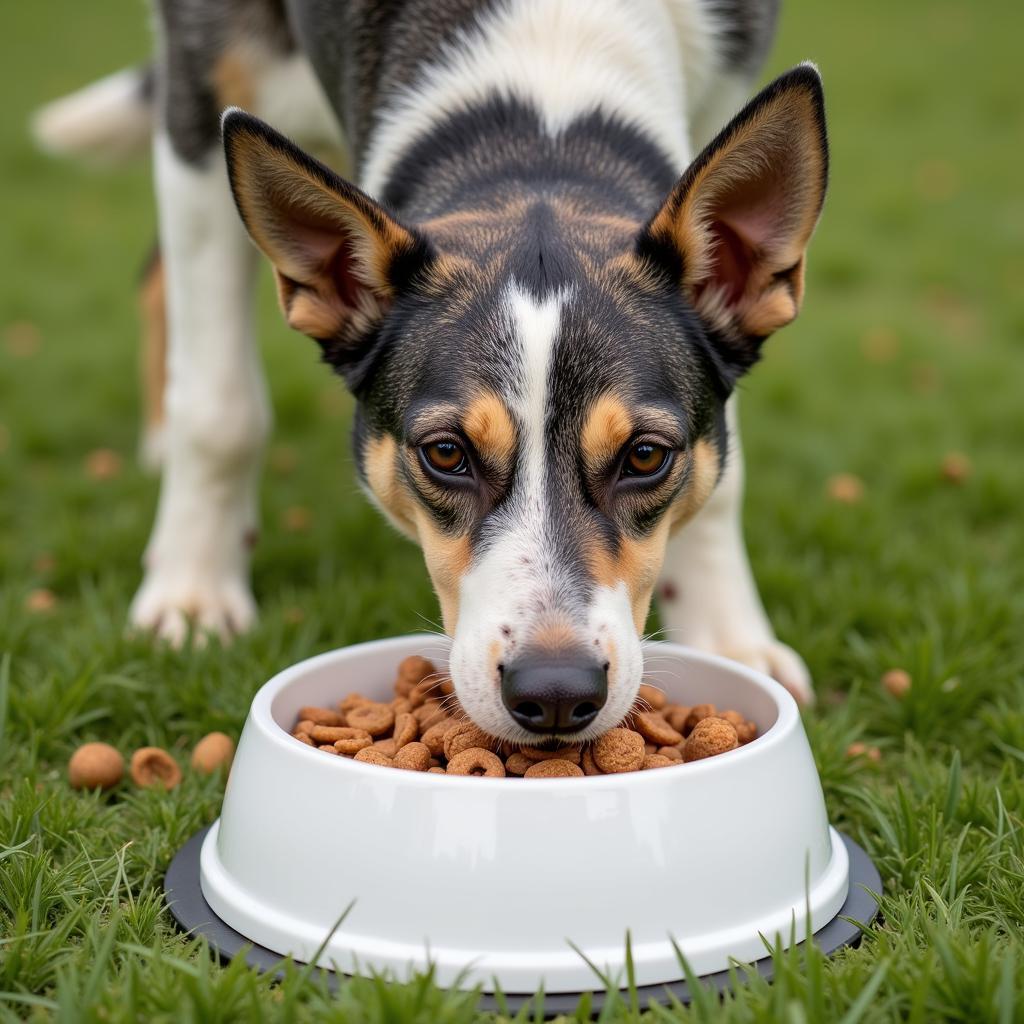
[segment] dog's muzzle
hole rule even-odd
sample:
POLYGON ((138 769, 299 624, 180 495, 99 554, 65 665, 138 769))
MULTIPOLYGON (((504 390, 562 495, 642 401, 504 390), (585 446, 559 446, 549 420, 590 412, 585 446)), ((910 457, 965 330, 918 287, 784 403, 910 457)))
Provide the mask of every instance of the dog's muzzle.
POLYGON ((608 687, 607 664, 600 665, 582 657, 555 659, 526 656, 503 668, 501 672, 501 692, 503 703, 513 719, 526 730, 541 734, 573 733, 583 729, 594 721, 607 699, 608 687))

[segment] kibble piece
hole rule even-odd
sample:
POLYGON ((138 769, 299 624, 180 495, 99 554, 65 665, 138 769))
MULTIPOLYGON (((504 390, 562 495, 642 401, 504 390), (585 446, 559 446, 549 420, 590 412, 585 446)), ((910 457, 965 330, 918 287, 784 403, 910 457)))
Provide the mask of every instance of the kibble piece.
POLYGON ((300 733, 310 735, 315 725, 315 723, 307 719, 300 719, 295 726, 295 733, 300 733))
POLYGON ((546 778, 583 776, 583 770, 571 761, 563 759, 551 759, 534 763, 526 772, 523 778, 546 778))
POLYGON ((341 754, 351 756, 372 745, 373 740, 370 734, 364 730, 351 727, 344 727, 341 731, 343 735, 338 736, 334 742, 335 749, 341 754))
POLYGON ((874 763, 878 763, 881 759, 881 750, 876 746, 869 746, 860 741, 850 744, 846 751, 847 757, 853 758, 866 757, 874 763))
POLYGON ((557 759, 570 761, 575 764, 579 764, 581 753, 580 747, 575 745, 568 745, 552 750, 527 746, 520 748, 521 752, 533 762, 557 759))
POLYGON ((592 749, 589 747, 583 750, 581 758, 581 765, 584 775, 589 776, 594 776, 603 774, 594 760, 592 749))
POLYGON ((428 769, 428 773, 433 774, 447 774, 446 770, 442 767, 438 766, 432 766, 428 769))
POLYGON ((699 722, 708 717, 717 716, 717 709, 714 704, 704 703, 692 707, 685 721, 684 725, 683 734, 688 736, 699 722))
POLYGON ((113 747, 103 742, 92 742, 80 746, 71 757, 68 764, 68 774, 70 785, 77 789, 108 789, 116 785, 123 777, 124 769, 124 757, 113 747))
POLYGON ((958 452, 949 452, 944 456, 941 466, 941 472, 944 479, 950 483, 961 484, 970 476, 972 469, 971 462, 965 454, 958 452))
POLYGON ((157 747, 145 747, 135 751, 131 758, 130 773, 133 780, 137 785, 148 787, 158 785, 169 791, 181 782, 181 772, 176 762, 167 751, 157 747))
POLYGON ((314 724, 308 731, 309 734, 314 741, 321 744, 327 743, 332 744, 346 736, 351 727, 345 726, 334 726, 318 725, 314 724))
POLYGON ((417 721, 411 713, 396 715, 393 738, 397 750, 418 739, 419 733, 419 726, 417 721))
POLYGON ((362 694, 357 692, 353 692, 340 701, 338 705, 339 709, 345 714, 354 708, 363 704, 371 702, 362 694))
POLYGON ((421 736, 421 741, 425 743, 433 756, 438 757, 443 756, 445 738, 449 730, 455 726, 455 721, 451 719, 446 719, 424 730, 421 736))
POLYGON ((664 691, 650 684, 642 683, 639 688, 638 695, 639 700, 644 706, 641 710, 663 710, 666 706, 668 702, 664 691))
POLYGON ((826 487, 828 495, 832 500, 846 504, 856 504, 863 499, 865 489, 863 480, 851 473, 840 473, 829 478, 826 487))
POLYGON ((342 726, 346 725, 344 717, 340 712, 326 708, 306 706, 299 709, 298 720, 308 720, 317 725, 332 726, 342 726))
POLYGON ((223 767, 229 767, 233 758, 235 749, 234 743, 231 738, 222 732, 211 732, 202 738, 197 744, 192 753, 191 762, 192 768, 204 774, 212 774, 223 767))
POLYGON ((401 715, 411 713, 414 709, 410 700, 406 697, 397 697, 389 703, 395 715, 396 719, 401 715))
POLYGON ((411 655, 402 660, 398 667, 398 678, 413 686, 436 673, 436 668, 430 660, 418 655, 411 655))
POLYGON ((427 679, 413 686, 408 695, 408 698, 413 708, 423 706, 427 700, 436 696, 437 686, 437 681, 433 679, 427 679))
POLYGON ((372 746, 359 750, 354 756, 354 760, 383 766, 393 766, 393 758, 372 746))
POLYGON ((493 738, 482 730, 472 722, 457 723, 446 734, 444 740, 444 755, 450 762, 457 754, 472 748, 480 748, 489 749, 494 743, 493 738))
POLYGON ((410 742, 400 747, 394 756, 393 765, 397 768, 422 772, 427 770, 430 766, 431 755, 426 745, 420 742, 410 742))
POLYGON ((349 726, 366 730, 373 736, 378 737, 382 736, 390 731, 394 725, 395 717, 393 710, 386 704, 374 702, 365 702, 346 712, 347 721, 349 726))
POLYGON ((312 746, 316 745, 308 734, 303 732, 296 732, 292 734, 295 739, 307 745, 312 746))
POLYGON ((665 767, 670 767, 678 763, 666 756, 655 753, 653 754, 647 754, 644 758, 642 764, 642 770, 647 770, 665 767))
POLYGON ((638 714, 632 716, 633 726, 644 738, 657 746, 673 745, 683 741, 683 736, 670 725, 659 712, 647 712, 638 714))
POLYGON ((680 746, 674 745, 672 746, 663 746, 658 748, 657 753, 662 756, 666 757, 677 763, 683 762, 683 754, 680 746))
POLYGON ((528 757, 521 751, 515 751, 506 758, 505 767, 507 774, 522 777, 535 762, 528 757))
POLYGON ((894 668, 884 673, 881 681, 884 688, 889 694, 898 699, 903 698, 910 689, 912 684, 911 676, 904 669, 894 668))
POLYGON ((421 733, 440 723, 447 721, 449 716, 445 710, 435 701, 429 700, 424 704, 413 709, 412 713, 418 722, 421 733))
POLYGON ((329 754, 337 756, 341 756, 339 751, 336 748, 334 744, 328 744, 319 744, 318 749, 329 754))
POLYGON ((668 706, 663 713, 666 720, 671 727, 682 734, 685 734, 685 723, 692 709, 690 706, 672 704, 668 706))
POLYGON ((736 748, 739 744, 738 737, 735 728, 728 722, 721 718, 710 716, 698 722, 685 742, 683 753, 685 762, 691 762, 720 754, 736 748))
POLYGON ((622 727, 618 727, 611 730, 599 738, 593 745, 593 757, 596 764, 604 773, 614 773, 640 770, 645 754, 644 738, 638 733, 622 727))
POLYGON ((733 710, 721 711, 718 716, 733 725, 736 730, 740 745, 744 745, 757 737, 757 728, 756 724, 745 719, 743 715, 733 710))
POLYGON ((373 742, 372 748, 377 750, 389 757, 393 757, 397 751, 397 747, 393 738, 384 738, 373 742))
POLYGON ((456 775, 471 775, 496 778, 505 777, 506 771, 499 757, 491 751, 480 747, 471 747, 461 751, 449 759, 447 774, 456 775))

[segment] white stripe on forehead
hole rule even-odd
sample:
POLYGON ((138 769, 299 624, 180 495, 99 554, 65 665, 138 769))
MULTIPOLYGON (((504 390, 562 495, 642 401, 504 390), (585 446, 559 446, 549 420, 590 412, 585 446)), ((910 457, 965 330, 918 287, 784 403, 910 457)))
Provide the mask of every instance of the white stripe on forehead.
POLYGON ((541 503, 543 491, 543 477, 546 447, 544 433, 551 362, 561 318, 561 311, 565 295, 558 293, 547 296, 540 302, 510 283, 504 300, 513 336, 517 344, 521 363, 515 370, 510 404, 517 415, 521 431, 521 453, 517 470, 520 493, 532 503, 541 503))
POLYGON ((550 134, 557 134, 578 117, 597 110, 643 129, 658 142, 680 170, 690 161, 686 93, 704 93, 715 59, 717 27, 706 7, 694 0, 498 0, 494 8, 479 15, 473 28, 464 30, 381 109, 363 164, 361 184, 372 196, 382 192, 390 168, 409 145, 448 115, 498 94, 527 101, 538 109, 550 134))

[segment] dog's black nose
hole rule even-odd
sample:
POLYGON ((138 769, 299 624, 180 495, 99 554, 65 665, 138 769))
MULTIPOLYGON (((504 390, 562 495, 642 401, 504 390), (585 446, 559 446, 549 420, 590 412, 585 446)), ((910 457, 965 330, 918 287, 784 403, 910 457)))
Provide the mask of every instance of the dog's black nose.
POLYGON ((528 731, 539 733, 574 732, 583 729, 595 719, 607 699, 607 667, 582 660, 554 660, 524 659, 505 668, 502 674, 502 700, 514 720, 528 731))

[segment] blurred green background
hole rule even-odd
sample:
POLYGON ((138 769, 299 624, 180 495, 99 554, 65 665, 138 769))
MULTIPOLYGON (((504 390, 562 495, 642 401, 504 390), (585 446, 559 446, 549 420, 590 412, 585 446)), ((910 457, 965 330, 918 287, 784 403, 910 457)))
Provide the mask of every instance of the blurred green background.
MULTIPOLYGON (((932 892, 945 894, 949 933, 978 970, 956 1000, 930 1005, 940 1017, 962 996, 964 1019, 983 1019, 993 990, 985 936, 1010 932, 1020 872, 986 814, 998 804, 1017 825, 1024 801, 1019 771, 1024 752, 1024 113, 1020 69, 1024 8, 1010 0, 841 4, 788 0, 768 72, 813 58, 824 76, 832 144, 832 186, 810 256, 806 304, 798 322, 770 342, 765 360, 742 386, 748 472, 747 529, 755 569, 776 628, 806 657, 824 700, 806 719, 834 819, 868 846, 884 871, 890 921, 903 924, 899 956, 923 972, 938 948, 921 923, 943 918, 932 892), (975 796, 968 809, 948 808, 947 772, 956 757, 975 796), (891 665, 905 667, 915 678, 909 698, 895 703, 876 682, 891 665), (837 473, 856 473, 865 488, 858 503, 830 499, 829 480, 837 473), (856 738, 881 748, 879 766, 850 761, 844 750, 856 738), (947 851, 962 828, 976 853, 970 872, 947 851), (941 468, 949 453, 962 453, 970 471, 957 483, 941 468)), ((23 937, 0 947, 0 989, 49 994, 57 982, 60 945, 47 953, 31 922, 63 923, 84 957, 96 950, 83 937, 111 908, 103 867, 129 839, 122 877, 133 900, 158 906, 158 874, 178 845, 219 807, 219 783, 192 779, 170 796, 146 794, 105 802, 69 793, 62 764, 77 742, 99 737, 128 750, 149 741, 183 752, 207 728, 237 733, 254 689, 281 666, 326 647, 422 627, 437 611, 418 551, 394 534, 356 491, 348 442, 350 404, 340 383, 318 364, 313 344, 282 327, 265 274, 260 331, 277 421, 262 492, 264 529, 253 567, 262 625, 229 649, 172 652, 123 634, 158 487, 134 465, 138 412, 135 281, 155 231, 147 166, 98 174, 37 154, 25 130, 31 109, 148 53, 147 15, 139 2, 53 0, 5 6, 0 52, 0 652, 9 652, 9 685, 0 684, 0 844, 26 841, 52 900, 27 912, 32 877, 0 889, 0 930, 23 937), (86 459, 95 449, 112 449, 124 462, 108 480, 89 475, 86 459), (77 887, 81 917, 69 926, 65 884, 77 887)), ((872 945, 833 969, 835 1007, 849 1006, 882 954, 872 945)), ((174 947, 166 916, 152 910, 131 941, 174 947)), ((892 973, 881 990, 894 1017, 910 1012, 912 986, 892 973)), ((122 954, 89 998, 113 1009, 122 954)))

